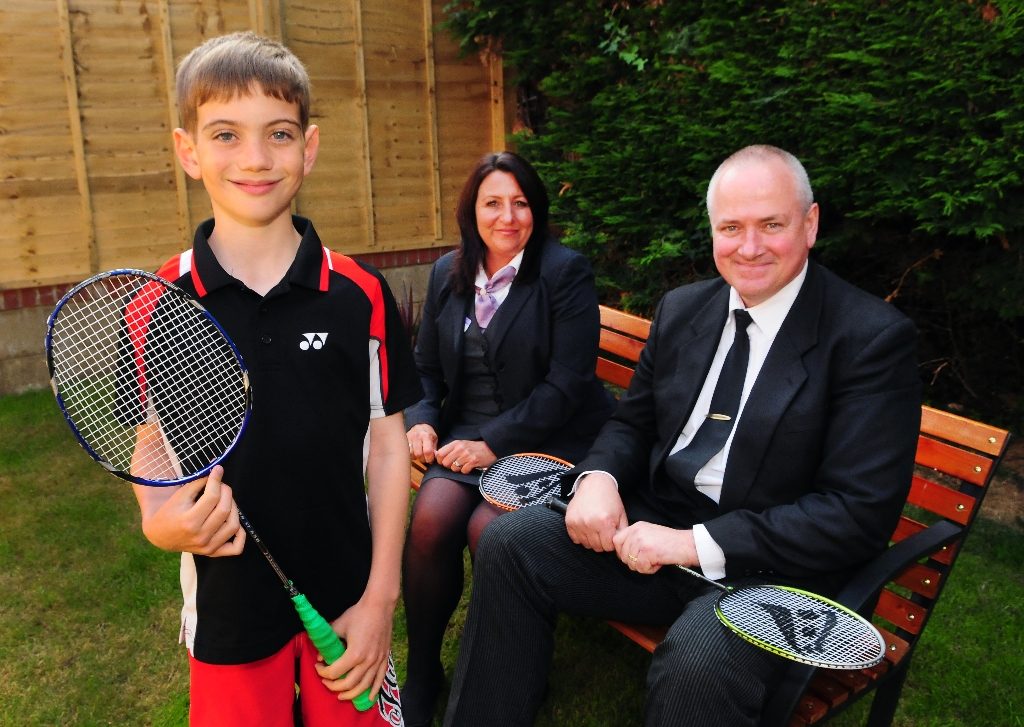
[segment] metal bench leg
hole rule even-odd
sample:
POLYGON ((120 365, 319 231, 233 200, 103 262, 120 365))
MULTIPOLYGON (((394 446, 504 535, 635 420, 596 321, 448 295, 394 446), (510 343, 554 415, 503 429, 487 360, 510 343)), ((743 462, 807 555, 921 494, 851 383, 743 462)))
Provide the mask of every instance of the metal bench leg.
POLYGON ((911 659, 908 655, 899 666, 897 672, 892 674, 875 691, 866 727, 889 727, 892 723, 906 677, 911 659))

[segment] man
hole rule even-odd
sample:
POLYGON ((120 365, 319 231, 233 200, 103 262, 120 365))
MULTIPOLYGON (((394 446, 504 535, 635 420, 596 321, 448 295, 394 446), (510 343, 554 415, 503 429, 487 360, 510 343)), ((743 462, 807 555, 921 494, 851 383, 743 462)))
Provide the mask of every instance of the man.
POLYGON ((647 725, 753 724, 786 662, 722 629, 712 610, 718 591, 665 565, 682 563, 733 586, 781 581, 826 594, 835 591, 856 568, 885 548, 910 484, 920 413, 913 324, 896 310, 807 260, 816 238, 819 211, 801 162, 779 148, 755 145, 741 150, 722 163, 710 182, 707 201, 719 278, 677 288, 661 300, 632 384, 588 454, 564 482, 564 494, 572 496, 564 523, 546 508, 526 508, 494 522, 481 539, 476 558, 472 599, 446 717, 446 725, 530 725, 543 697, 557 612, 670 625, 667 637, 655 652, 648 678, 647 725))

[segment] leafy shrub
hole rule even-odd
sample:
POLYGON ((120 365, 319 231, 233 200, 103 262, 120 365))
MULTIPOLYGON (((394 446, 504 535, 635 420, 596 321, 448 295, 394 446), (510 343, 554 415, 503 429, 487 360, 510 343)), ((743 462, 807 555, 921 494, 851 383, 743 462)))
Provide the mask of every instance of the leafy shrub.
POLYGON ((769 1, 579 0, 570 4, 543 0, 459 0, 448 4, 446 23, 466 50, 499 45, 520 92, 520 118, 527 126, 512 141, 551 185, 554 219, 562 226, 567 243, 591 255, 606 302, 646 314, 669 287, 714 274, 703 197, 709 177, 725 155, 750 143, 772 143, 791 151, 805 162, 823 212, 816 256, 839 274, 901 307, 920 327, 922 371, 931 401, 1004 421, 1021 415, 1019 395, 1024 349, 1024 179, 1024 0, 837 0, 769 1))

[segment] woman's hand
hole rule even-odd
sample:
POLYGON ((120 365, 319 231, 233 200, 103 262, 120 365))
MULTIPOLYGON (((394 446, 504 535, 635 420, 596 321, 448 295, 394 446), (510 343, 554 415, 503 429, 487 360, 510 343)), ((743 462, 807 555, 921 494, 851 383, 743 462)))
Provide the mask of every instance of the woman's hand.
POLYGON ((436 451, 436 459, 439 464, 455 472, 466 474, 475 469, 488 467, 498 458, 484 441, 464 440, 454 440, 436 451))
POLYGON ((435 451, 438 440, 436 432, 432 426, 421 423, 413 426, 406 432, 409 445, 410 457, 432 464, 435 458, 435 451))

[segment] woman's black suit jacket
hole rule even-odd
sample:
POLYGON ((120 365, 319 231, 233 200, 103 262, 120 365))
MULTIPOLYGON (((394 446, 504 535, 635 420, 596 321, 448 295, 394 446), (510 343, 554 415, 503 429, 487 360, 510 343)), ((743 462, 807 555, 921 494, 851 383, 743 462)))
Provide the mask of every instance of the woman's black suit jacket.
MULTIPOLYGON (((486 331, 488 360, 497 380, 500 415, 481 426, 481 437, 498 457, 525 451, 541 451, 573 461, 581 459, 599 429, 610 414, 615 402, 594 375, 599 338, 599 311, 591 266, 585 257, 548 238, 534 255, 529 250, 506 298, 486 331)), ((456 253, 447 253, 432 268, 415 349, 415 361, 425 394, 423 400, 405 411, 407 428, 423 422, 433 427, 442 443, 459 415, 463 357, 463 333, 474 304, 473 290, 459 294, 451 289, 451 273, 456 253)))

